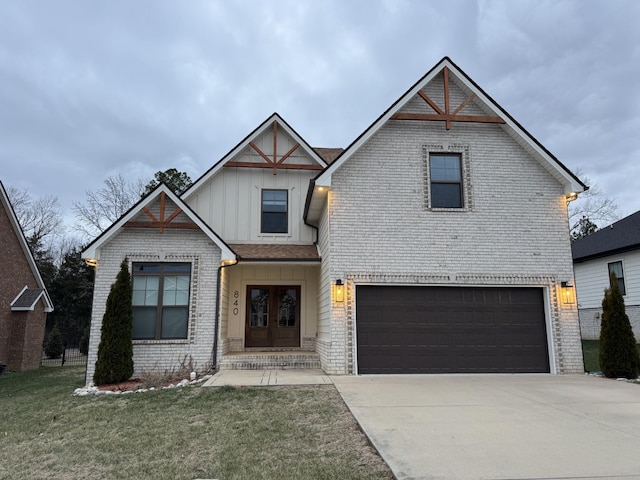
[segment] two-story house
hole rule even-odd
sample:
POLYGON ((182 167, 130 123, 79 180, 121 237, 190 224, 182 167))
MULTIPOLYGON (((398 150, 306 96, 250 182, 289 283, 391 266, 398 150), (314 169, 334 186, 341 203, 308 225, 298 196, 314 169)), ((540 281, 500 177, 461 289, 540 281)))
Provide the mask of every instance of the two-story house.
POLYGON ((92 377, 106 297, 123 258, 129 259, 133 279, 134 359, 136 371, 174 368, 187 355, 201 368, 319 367, 331 374, 386 373, 531 372, 569 373, 583 371, 577 307, 567 286, 574 285, 566 205, 587 187, 499 106, 448 58, 444 58, 391 106, 346 149, 314 149, 277 114, 270 116, 179 197, 161 185, 88 246, 83 256, 97 266, 87 379, 92 377))
POLYGON ((610 286, 610 274, 614 272, 625 302, 625 306, 636 340, 640 340, 640 211, 639 211, 572 243, 572 250, 581 329, 583 339, 598 339, 600 334, 604 290, 610 286))

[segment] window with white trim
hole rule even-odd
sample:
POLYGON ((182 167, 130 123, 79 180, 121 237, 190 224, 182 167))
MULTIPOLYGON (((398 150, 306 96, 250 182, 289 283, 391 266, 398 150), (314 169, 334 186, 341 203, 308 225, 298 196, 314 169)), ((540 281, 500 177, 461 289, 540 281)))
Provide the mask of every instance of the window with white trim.
POLYGON ((261 233, 288 233, 288 190, 263 189, 261 201, 261 233))
POLYGON ((133 285, 132 299, 133 313, 133 339, 186 339, 188 332, 189 304, 190 293, 191 263, 133 263, 132 281, 133 285))
POLYGON ((612 262, 608 264, 609 277, 612 273, 616 275, 617 281, 620 291, 622 295, 626 295, 626 290, 625 286, 624 273, 622 261, 612 262))

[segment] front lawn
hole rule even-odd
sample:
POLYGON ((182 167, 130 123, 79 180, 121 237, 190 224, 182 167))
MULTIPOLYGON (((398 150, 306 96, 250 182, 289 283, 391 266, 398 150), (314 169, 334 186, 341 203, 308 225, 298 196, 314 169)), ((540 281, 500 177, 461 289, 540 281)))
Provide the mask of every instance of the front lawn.
MULTIPOLYGON (((583 356, 584 360, 585 372, 601 372, 599 361, 599 340, 582 340, 583 356)), ((635 345, 640 353, 640 344, 635 345)))
POLYGON ((0 375, 0 478, 36 478, 59 479, 83 478, 138 479, 179 479, 216 478, 221 480, 262 478, 329 479, 391 479, 392 473, 369 444, 333 386, 278 387, 274 388, 211 388, 193 387, 114 396, 73 397, 73 390, 84 383, 84 369, 79 367, 45 367, 31 372, 0 375))

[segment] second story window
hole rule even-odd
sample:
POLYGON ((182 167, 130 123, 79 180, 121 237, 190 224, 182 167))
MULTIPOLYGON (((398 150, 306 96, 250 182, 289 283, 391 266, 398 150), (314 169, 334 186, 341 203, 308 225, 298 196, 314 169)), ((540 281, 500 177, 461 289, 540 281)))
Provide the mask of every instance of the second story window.
POLYGON ((622 295, 626 295, 626 291, 625 284, 623 266, 622 261, 618 261, 614 262, 608 263, 609 276, 613 272, 616 276, 619 288, 622 295))
POLYGON ((262 189, 261 210, 261 233, 288 233, 288 190, 280 190, 262 189))
POLYGON ((430 154, 429 159, 430 186, 431 190, 430 206, 433 208, 463 208, 463 191, 461 167, 461 155, 457 154, 430 154))

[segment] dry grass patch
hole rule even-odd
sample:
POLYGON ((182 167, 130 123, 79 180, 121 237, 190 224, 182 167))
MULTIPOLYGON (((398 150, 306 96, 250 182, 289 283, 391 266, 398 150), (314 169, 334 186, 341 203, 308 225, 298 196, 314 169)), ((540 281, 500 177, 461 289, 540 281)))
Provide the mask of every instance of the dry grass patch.
POLYGON ((113 396, 72 397, 72 390, 83 383, 83 370, 75 366, 0 376, 0 478, 46 478, 50 479, 95 478, 127 479, 131 478, 176 479, 217 478, 222 480, 264 478, 329 479, 390 479, 393 475, 369 444, 333 386, 257 388, 205 388, 195 387, 113 396))

